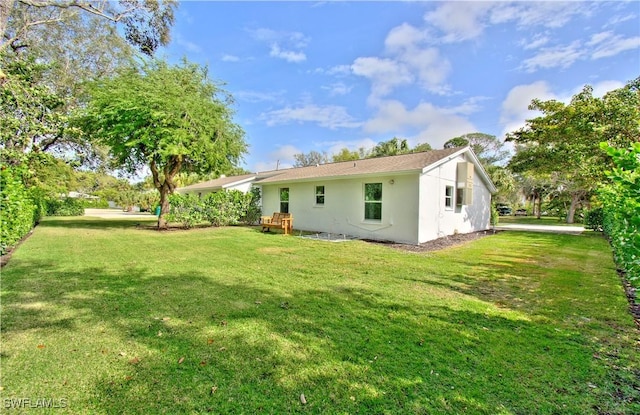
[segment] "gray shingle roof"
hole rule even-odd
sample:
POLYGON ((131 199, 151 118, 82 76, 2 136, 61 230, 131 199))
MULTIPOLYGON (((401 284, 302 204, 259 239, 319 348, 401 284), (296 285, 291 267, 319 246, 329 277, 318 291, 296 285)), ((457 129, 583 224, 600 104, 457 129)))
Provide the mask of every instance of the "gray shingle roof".
POLYGON ((461 150, 463 148, 450 148, 452 149, 435 150, 424 152, 382 157, 335 163, 330 163, 313 166, 294 168, 281 170, 279 174, 255 181, 258 184, 308 180, 318 178, 326 178, 375 174, 419 171, 461 150))
POLYGON ((194 184, 184 187, 177 189, 180 191, 188 191, 204 189, 221 189, 226 186, 234 183, 243 181, 247 179, 250 179, 256 176, 256 174, 246 174, 237 176, 223 177, 207 181, 194 184))

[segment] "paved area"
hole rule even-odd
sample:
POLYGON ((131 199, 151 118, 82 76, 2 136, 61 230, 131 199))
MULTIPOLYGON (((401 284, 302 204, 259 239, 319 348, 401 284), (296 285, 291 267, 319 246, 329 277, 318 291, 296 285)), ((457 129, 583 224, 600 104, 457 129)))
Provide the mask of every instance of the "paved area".
POLYGON ((85 216, 92 217, 96 217, 110 219, 153 219, 157 217, 147 212, 125 212, 120 209, 100 209, 86 208, 85 211, 85 216))
POLYGON ((543 225, 515 224, 505 224, 496 226, 496 230, 519 230, 539 232, 558 233, 579 234, 585 231, 585 228, 581 226, 565 226, 543 225))

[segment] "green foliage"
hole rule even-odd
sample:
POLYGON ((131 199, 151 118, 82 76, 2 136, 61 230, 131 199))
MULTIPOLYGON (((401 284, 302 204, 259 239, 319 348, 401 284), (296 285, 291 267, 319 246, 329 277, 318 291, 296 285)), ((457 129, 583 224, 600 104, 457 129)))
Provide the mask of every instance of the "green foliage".
POLYGON ((183 194, 172 194, 169 198, 170 209, 167 220, 170 222, 180 223, 183 227, 189 229, 196 225, 205 221, 204 208, 203 201, 195 195, 191 194, 181 195, 183 194))
POLYGON ((45 150, 52 145, 60 138, 67 120, 66 114, 62 110, 65 102, 47 86, 42 81, 42 75, 46 67, 33 59, 10 56, 6 53, 0 53, 0 66, 5 72, 6 77, 0 89, 0 143, 3 149, 20 153, 34 151, 45 150))
POLYGON ((55 198, 50 198, 46 200, 47 212, 47 216, 80 216, 84 215, 84 204, 82 200, 75 198, 66 197, 61 199, 55 198))
POLYGON ((260 188, 252 187, 250 193, 251 198, 247 208, 246 212, 241 220, 244 223, 250 225, 257 224, 259 221, 262 214, 261 203, 261 192, 260 188))
POLYGON ((21 172, 17 169, 2 164, 0 167, 0 218, 1 222, 0 233, 0 254, 4 254, 9 249, 23 238, 31 229, 36 221, 39 211, 29 193, 23 184, 21 178, 21 172))
POLYGON ((617 263, 626 272, 626 276, 636 287, 640 287, 640 141, 625 149, 618 149, 603 142, 601 147, 612 158, 615 167, 607 173, 612 183, 602 187, 598 194, 603 206, 603 213, 602 226, 611 243, 617 263))
POLYGON ((395 137, 387 141, 380 142, 374 147, 369 157, 375 157, 390 156, 404 154, 411 152, 407 139, 400 139, 395 137))
POLYGON ((242 128, 232 120, 231 97, 208 78, 207 68, 185 61, 175 67, 159 60, 153 60, 137 68, 128 68, 115 77, 98 81, 90 87, 90 102, 77 121, 86 133, 99 143, 109 146, 110 153, 118 166, 132 173, 147 164, 153 176, 154 187, 159 190, 162 210, 159 220, 159 227, 166 227, 164 216, 168 211, 167 196, 173 192, 176 186, 174 178, 181 171, 204 173, 212 172, 223 173, 236 165, 247 148, 242 128))
POLYGON ((467 134, 448 140, 444 145, 445 149, 450 148, 470 146, 473 152, 474 152, 485 168, 490 165, 499 164, 505 161, 509 156, 509 151, 504 149, 504 143, 495 136, 483 133, 476 132, 467 134))
POLYGON ((585 214, 584 225, 589 229, 596 231, 603 231, 604 211, 602 207, 595 207, 597 208, 588 209, 585 214))
POLYGON ((253 197, 251 193, 245 194, 237 190, 221 191, 208 194, 204 200, 204 218, 214 226, 225 226, 238 224, 247 212, 253 197))
POLYGON ((524 128, 508 134, 507 141, 515 141, 517 152, 508 165, 516 173, 531 172, 548 175, 553 180, 552 187, 563 191, 571 201, 566 220, 571 223, 573 219, 573 214, 580 204, 589 200, 601 182, 606 180, 605 172, 610 166, 610 162, 600 150, 600 143, 604 141, 613 146, 624 148, 640 140, 640 78, 630 82, 624 87, 610 92, 601 98, 593 97, 591 86, 585 86, 581 92, 573 96, 571 102, 567 104, 553 100, 548 101, 534 100, 529 109, 541 111, 542 115, 536 118, 528 120, 524 128))

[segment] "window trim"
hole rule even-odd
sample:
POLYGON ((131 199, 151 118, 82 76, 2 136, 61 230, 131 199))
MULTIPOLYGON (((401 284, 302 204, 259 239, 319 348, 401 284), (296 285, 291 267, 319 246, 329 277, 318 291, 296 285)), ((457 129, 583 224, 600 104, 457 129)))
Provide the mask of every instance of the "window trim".
POLYGON ((363 190, 363 216, 365 222, 373 222, 378 223, 382 222, 382 213, 383 195, 382 197, 383 189, 383 182, 373 182, 371 183, 364 183, 363 190), (380 185, 380 200, 375 200, 367 201, 367 185, 380 185), (367 204, 380 204, 380 218, 367 218, 367 204))
POLYGON ((445 210, 454 210, 455 204, 455 187, 450 185, 446 185, 445 188, 445 210))

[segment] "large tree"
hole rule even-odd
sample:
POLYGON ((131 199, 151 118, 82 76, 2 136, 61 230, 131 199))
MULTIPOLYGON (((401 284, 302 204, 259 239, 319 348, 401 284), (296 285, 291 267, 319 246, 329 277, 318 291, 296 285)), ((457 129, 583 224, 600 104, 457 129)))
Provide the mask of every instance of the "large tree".
POLYGON ((174 10, 177 6, 177 0, 130 0, 108 1, 66 0, 0 0, 0 46, 0 50, 10 47, 14 50, 29 46, 29 32, 36 27, 53 23, 66 21, 79 13, 96 17, 122 26, 126 41, 147 55, 152 55, 159 46, 168 44, 170 37, 170 29, 174 21, 174 10))
POLYGON ((567 223, 573 223, 576 208, 591 197, 601 181, 605 179, 604 172, 610 163, 600 149, 600 141, 620 147, 627 147, 640 139, 640 78, 628 83, 625 87, 609 92, 603 98, 593 97, 591 86, 585 86, 582 91, 574 96, 569 104, 553 100, 548 101, 534 100, 529 109, 541 112, 541 116, 527 120, 526 126, 507 135, 507 140, 518 144, 516 154, 508 164, 514 172, 534 171, 541 174, 554 175, 559 190, 564 192, 571 200, 567 216, 567 223))
POLYGON ((162 61, 154 60, 138 68, 133 68, 123 71, 116 77, 95 82, 90 89, 90 99, 79 120, 80 125, 91 138, 109 146, 111 155, 119 167, 133 173, 147 165, 151 171, 154 185, 160 194, 161 212, 158 223, 159 228, 166 228, 167 224, 165 216, 169 210, 168 196, 173 192, 176 186, 174 179, 180 171, 211 172, 224 172, 238 163, 247 148, 242 128, 233 121, 232 98, 208 78, 207 69, 185 61, 181 65, 172 66, 162 61))
POLYGON ((295 162, 294 163, 294 167, 300 167, 311 166, 319 164, 324 164, 328 162, 329 158, 326 152, 321 153, 317 151, 313 150, 308 153, 300 153, 294 155, 295 162))
POLYGON ((470 133, 450 139, 444 144, 444 148, 452 148, 457 147, 470 146, 473 151, 485 166, 495 164, 499 164, 505 161, 509 156, 509 152, 504 147, 504 143, 495 136, 483 133, 476 132, 474 133, 470 133))

